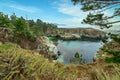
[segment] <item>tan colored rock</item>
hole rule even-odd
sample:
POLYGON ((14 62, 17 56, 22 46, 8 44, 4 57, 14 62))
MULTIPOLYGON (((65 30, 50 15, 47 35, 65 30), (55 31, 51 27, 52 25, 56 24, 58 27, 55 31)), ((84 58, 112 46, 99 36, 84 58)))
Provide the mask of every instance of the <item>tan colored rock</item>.
POLYGON ((46 36, 42 36, 38 38, 37 37, 38 46, 37 50, 39 51, 43 51, 43 52, 48 54, 49 55, 53 56, 54 54, 57 58, 58 56, 58 51, 57 47, 52 43, 54 42, 49 41, 49 40, 46 36))

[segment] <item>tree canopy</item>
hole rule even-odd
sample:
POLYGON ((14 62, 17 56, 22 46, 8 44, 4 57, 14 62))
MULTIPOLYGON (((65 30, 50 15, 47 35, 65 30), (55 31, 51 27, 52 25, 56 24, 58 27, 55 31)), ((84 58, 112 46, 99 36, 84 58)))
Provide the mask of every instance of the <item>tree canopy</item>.
POLYGON ((8 16, 9 15, 4 15, 1 11, 0 14, 0 27, 7 27, 5 28, 10 27, 10 22, 8 16))
POLYGON ((80 3, 82 5, 81 10, 85 11, 83 12, 88 12, 88 14, 86 18, 87 19, 83 19, 83 23, 94 25, 100 26, 100 28, 108 28, 113 26, 114 24, 119 23, 120 23, 120 17, 119 19, 120 15, 120 0, 72 0, 72 1, 75 5, 80 3), (105 15, 105 13, 107 10, 111 10, 111 13, 107 13, 110 15, 105 15))
POLYGON ((38 19, 36 21, 32 20, 28 20, 21 16, 22 17, 17 17, 14 12, 9 18, 8 15, 3 14, 5 13, 0 12, 0 27, 8 28, 13 30, 14 34, 15 38, 16 37, 20 36, 25 37, 29 39, 33 39, 41 35, 46 35, 47 33, 48 32, 55 28, 57 28, 57 26, 55 24, 43 22, 42 20, 38 19))
MULTIPOLYGON (((101 29, 105 28, 109 28, 116 24, 116 23, 120 23, 120 0, 71 0, 73 1, 75 5, 80 3, 82 5, 81 10, 85 12, 88 12, 88 14, 86 18, 87 19, 83 19, 83 23, 88 24, 100 26, 101 29), (108 15, 105 15, 105 12, 108 10, 110 10, 110 14, 109 12, 108 15)), ((110 58, 106 58, 106 61, 109 62, 113 62, 120 63, 120 51, 115 52, 117 51, 106 50, 102 50, 105 52, 107 52, 112 55, 114 56, 110 58)), ((110 34, 111 38, 115 41, 119 43, 120 43, 120 34, 110 34)), ((106 42, 106 40, 102 40, 105 42, 106 42)))

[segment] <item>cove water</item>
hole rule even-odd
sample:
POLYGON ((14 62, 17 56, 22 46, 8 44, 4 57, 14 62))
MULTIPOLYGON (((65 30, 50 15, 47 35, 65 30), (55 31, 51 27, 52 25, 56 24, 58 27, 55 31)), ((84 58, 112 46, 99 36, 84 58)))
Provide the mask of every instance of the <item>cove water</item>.
POLYGON ((57 60, 58 61, 63 63, 66 64, 70 63, 70 61, 74 56, 77 51, 81 56, 82 53, 82 58, 86 63, 93 62, 93 57, 94 59, 95 54, 103 44, 102 41, 68 41, 58 40, 58 45, 57 46, 58 50, 62 53, 61 54, 57 60))

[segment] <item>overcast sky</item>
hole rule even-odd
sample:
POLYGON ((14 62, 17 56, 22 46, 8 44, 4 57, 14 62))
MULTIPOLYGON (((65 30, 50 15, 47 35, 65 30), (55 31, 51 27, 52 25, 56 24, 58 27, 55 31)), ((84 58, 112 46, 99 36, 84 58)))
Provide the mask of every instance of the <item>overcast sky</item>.
MULTIPOLYGON (((18 17, 23 16, 25 18, 27 17, 29 19, 35 19, 33 20, 40 19, 44 21, 44 22, 48 22, 57 24, 59 28, 60 27, 73 27, 71 28, 79 27, 95 27, 93 26, 88 25, 84 24, 81 24, 81 21, 86 17, 87 13, 80 10, 80 7, 82 6, 78 5, 74 6, 72 2, 70 1, 72 0, 0 0, 0 12, 4 12, 5 14, 12 15, 12 13, 15 13, 18 17)), ((112 12, 108 11, 107 10, 106 15, 110 15, 111 13, 112 12)))

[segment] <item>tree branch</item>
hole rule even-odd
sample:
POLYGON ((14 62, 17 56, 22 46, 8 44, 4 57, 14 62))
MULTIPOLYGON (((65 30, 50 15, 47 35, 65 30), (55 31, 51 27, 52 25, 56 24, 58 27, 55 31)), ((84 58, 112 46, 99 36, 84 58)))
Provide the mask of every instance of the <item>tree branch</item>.
POLYGON ((116 7, 116 6, 119 6, 120 3, 119 4, 113 4, 113 6, 107 7, 107 6, 109 6, 109 5, 107 5, 101 8, 105 8, 105 9, 103 9, 100 11, 97 12, 100 13, 103 12, 111 8, 116 7), (105 7, 107 7, 106 9, 105 7))
POLYGON ((119 23, 120 21, 120 20, 118 21, 117 21, 106 23, 107 24, 112 24, 119 23))
POLYGON ((102 19, 105 20, 110 19, 115 17, 119 15, 120 15, 120 12, 119 14, 115 14, 106 18, 102 19))

